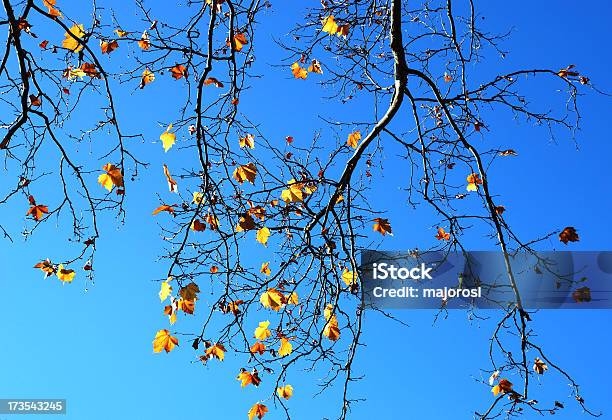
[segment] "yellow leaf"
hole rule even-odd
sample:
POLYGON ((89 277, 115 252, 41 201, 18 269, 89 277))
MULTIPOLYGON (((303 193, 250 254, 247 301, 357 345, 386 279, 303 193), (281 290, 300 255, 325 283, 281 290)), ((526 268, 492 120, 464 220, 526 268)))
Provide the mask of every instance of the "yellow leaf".
POLYGON ((340 336, 340 331, 337 320, 336 315, 330 315, 330 316, 324 329, 323 335, 332 341, 337 341, 340 336))
POLYGON ((499 380, 498 384, 493 387, 491 391, 494 395, 495 396, 496 396, 500 393, 506 394, 507 393, 512 391, 512 388, 513 384, 509 381, 506 379, 503 379, 499 380))
POLYGON ((478 190, 478 185, 481 185, 483 182, 478 173, 473 173, 469 175, 468 174, 467 181, 468 183, 466 188, 468 192, 469 191, 473 192, 478 190))
POLYGON ((199 204, 201 203, 204 197, 203 193, 201 192, 197 192, 197 191, 193 193, 193 198, 192 203, 199 204))
POLYGON ((265 262, 264 264, 263 262, 260 271, 262 273, 268 276, 271 274, 271 271, 269 267, 269 262, 265 262))
POLYGON ((357 148, 358 144, 362 137, 360 131, 354 131, 348 135, 347 142, 348 146, 352 147, 353 148, 357 148))
POLYGON ((269 288, 266 292, 262 294, 260 298, 260 302, 265 308, 269 308, 275 311, 279 311, 286 303, 286 299, 284 295, 280 292, 273 288, 269 288))
POLYGON ((540 358, 536 357, 534 361, 533 369, 539 374, 542 375, 547 369, 548 371, 548 367, 540 358))
POLYGON ((291 385, 287 384, 287 385, 277 388, 277 393, 280 398, 283 398, 287 400, 293 395, 293 388, 291 385))
POLYGON ((260 243, 267 246, 267 242, 270 236, 270 231, 267 227, 263 227, 257 231, 256 240, 260 243))
POLYGON ((171 336, 169 330, 163 329, 158 331, 153 341, 154 352, 158 353, 164 350, 168 353, 177 345, 180 343, 177 338, 171 336))
POLYGON ((292 353, 292 345, 289 341, 289 340, 284 337, 282 337, 280 341, 280 346, 278 352, 280 356, 284 357, 292 353))
POLYGON ((242 370, 238 376, 237 375, 237 379, 241 381, 241 387, 245 387, 249 384, 253 384, 255 386, 259 386, 260 382, 261 384, 261 379, 259 378, 258 373, 256 369, 254 369, 252 373, 245 370, 242 370))
POLYGON ((254 136, 251 134, 247 134, 246 136, 239 139, 239 142, 240 148, 249 147, 250 149, 254 149, 254 136))
POLYGON ((311 65, 308 68, 308 72, 313 72, 319 74, 323 74, 323 71, 321 67, 321 63, 318 60, 314 59, 311 61, 311 65))
POLYGON ((108 162, 102 169, 106 172, 98 177, 98 182, 105 188, 109 191, 111 191, 114 185, 120 188, 124 186, 123 177, 120 169, 113 165, 108 162))
POLYGON ((207 349, 205 354, 208 359, 215 358, 219 359, 221 361, 225 360, 224 359, 224 355, 226 350, 224 346, 220 343, 216 343, 216 344, 207 349))
POLYGON ((259 340, 264 340, 270 337, 271 336, 271 332, 268 328, 271 322, 267 321, 259 322, 259 326, 255 329, 254 336, 256 338, 259 340))
POLYGON ((332 304, 327 304, 324 310, 324 316, 326 321, 329 320, 333 313, 334 308, 332 304))
POLYGON ((105 174, 101 174, 98 178, 98 183, 100 184, 109 191, 111 191, 113 187, 113 184, 111 179, 109 175, 105 174))
POLYGON ((290 304, 297 305, 299 302, 298 294, 296 292, 292 292, 288 297, 287 300, 287 304, 290 304))
POLYGON ((63 282, 68 282, 68 283, 72 282, 76 274, 74 271, 75 270, 64 268, 63 264, 60 264, 59 266, 56 274, 59 279, 63 282))
POLYGON ((162 142, 163 147, 165 152, 166 152, 175 144, 176 138, 176 134, 169 131, 174 127, 171 123, 166 130, 160 135, 160 139, 162 142))
POLYGON ((298 182, 294 179, 288 180, 288 189, 282 191, 281 195, 281 199, 287 203, 292 202, 300 202, 304 200, 305 196, 315 191, 310 187, 305 188, 303 183, 298 182))
POLYGON ((248 413, 249 420, 253 420, 256 416, 259 420, 261 420, 268 411, 267 407, 263 404, 257 403, 251 407, 248 413))
POLYGON ((356 276, 354 272, 349 270, 345 268, 342 274, 342 280, 344 281, 347 286, 351 286, 352 284, 356 283, 356 276))
POLYGON ((241 185, 245 180, 253 184, 255 180, 257 173, 257 169, 254 163, 248 163, 250 164, 238 166, 235 170, 233 174, 233 178, 237 180, 241 185))
POLYGON ((159 297, 162 302, 167 299, 170 295, 172 291, 172 286, 169 285, 169 280, 170 282, 171 278, 170 276, 166 281, 162 282, 161 287, 159 293, 159 297))
MULTIPOLYGON (((248 41, 245 34, 243 33, 237 33, 234 35, 234 39, 235 51, 239 52, 242 50, 244 45, 248 44, 248 41)), ((228 39, 227 43, 227 46, 230 46, 231 44, 228 39)))
POLYGON ((84 70, 79 67, 80 68, 69 68, 68 74, 67 76, 70 81, 75 80, 78 76, 81 80, 87 75, 84 70))
POLYGON ((288 188, 290 189, 283 190, 281 194, 281 198, 284 202, 288 203, 293 202, 299 202, 303 201, 303 196, 302 191, 294 189, 295 188, 288 188))
POLYGON ((315 192, 317 188, 316 187, 314 184, 305 184, 307 185, 303 185, 304 192, 308 195, 309 195, 315 192))
POLYGON ((322 31, 331 34, 336 34, 338 30, 338 26, 333 15, 330 15, 322 20, 322 31))
POLYGON ((74 24, 69 30, 69 31, 64 34, 65 38, 62 43, 62 47, 71 51, 76 52, 82 51, 83 47, 79 41, 85 34, 84 30, 84 26, 81 24, 74 24), (78 38, 78 40, 74 38, 78 38))
POLYGON ((177 314, 172 305, 167 305, 164 309, 164 313, 169 316, 169 321, 171 325, 174 325, 177 319, 177 314))
POLYGON ((146 68, 143 73, 141 77, 140 89, 142 89, 147 85, 151 83, 155 80, 155 76, 153 72, 148 68, 146 68))
POLYGON ((117 35, 118 37, 123 38, 121 37, 125 37, 130 33, 121 29, 118 29, 114 31, 117 35))

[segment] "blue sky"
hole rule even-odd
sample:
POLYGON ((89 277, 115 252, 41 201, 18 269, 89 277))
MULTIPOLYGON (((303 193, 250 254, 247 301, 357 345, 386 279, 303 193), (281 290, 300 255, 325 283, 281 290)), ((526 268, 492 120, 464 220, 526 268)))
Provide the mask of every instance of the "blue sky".
MULTIPOLYGON (((116 419, 245 418, 250 405, 266 396, 266 390, 241 387, 235 378, 240 362, 229 353, 223 365, 192 363, 194 354, 186 342, 169 355, 152 354, 151 340, 157 330, 168 325, 157 298, 158 282, 167 268, 156 261, 163 247, 156 220, 148 216, 158 204, 156 192, 165 192, 161 163, 166 162, 171 167, 186 167, 179 153, 164 155, 157 138, 172 112, 172 99, 158 101, 163 84, 143 90, 120 95, 121 117, 125 125, 145 133, 144 141, 133 146, 151 165, 132 186, 125 226, 108 217, 103 222, 104 235, 98 245, 96 283, 86 288, 80 277, 70 286, 46 278, 30 267, 41 258, 60 258, 67 249, 65 228, 50 222, 25 243, 19 236, 27 203, 17 200, 0 210, 3 223, 11 227, 16 242, 0 241, 0 260, 3 266, 3 313, 0 324, 3 337, 0 349, 0 398, 68 398, 68 419, 116 419)), ((357 360, 357 371, 366 376, 352 388, 355 398, 366 398, 355 405, 352 418, 470 418, 473 411, 487 406, 493 395, 476 381, 485 366, 493 322, 469 320, 464 311, 456 311, 434 325, 431 311, 397 311, 393 314, 410 325, 406 328, 369 312, 365 321, 365 345, 357 360)), ((583 127, 574 140, 562 132, 553 144, 544 131, 522 123, 491 121, 497 129, 483 140, 507 144, 520 152, 516 160, 500 161, 490 177, 508 209, 507 219, 523 235, 553 231, 570 224, 578 227, 581 239, 572 250, 610 250, 611 173, 608 169, 612 148, 607 124, 612 106, 609 98, 590 94, 582 100, 583 127)), ((572 63, 602 89, 609 87, 610 47, 606 42, 612 5, 602 0, 589 3, 589 11, 583 11, 573 2, 516 2, 504 9, 488 1, 481 10, 486 27, 498 30, 515 28, 505 48, 512 52, 500 65, 499 73, 522 67, 563 67, 572 63)), ((533 317, 540 343, 580 383, 589 406, 608 417, 612 407, 605 381, 612 375, 612 365, 606 360, 612 340, 606 330, 612 320, 612 311, 541 311, 533 317)), ((272 137, 281 141, 287 135, 308 139, 321 123, 313 109, 327 116, 335 107, 311 84, 299 85, 275 66, 285 53, 271 41, 271 32, 259 35, 258 68, 265 76, 254 84, 251 98, 243 100, 244 110, 272 137), (297 102, 305 112, 297 112, 289 105, 297 102)), ((432 244, 435 218, 397 204, 405 201, 401 191, 382 187, 404 173, 390 153, 375 188, 377 207, 391 218, 396 236, 384 240, 385 249, 425 248, 432 244)), ((296 419, 333 418, 339 411, 337 389, 314 398, 316 380, 324 373, 294 376, 295 395, 288 403, 296 419)), ((577 419, 581 410, 569 400, 570 391, 562 377, 547 373, 532 392, 543 403, 561 400, 567 407, 554 418, 577 419)), ((294 3, 277 1, 262 21, 262 28, 277 27, 281 36, 301 14, 294 3)), ((468 240, 472 250, 492 247, 488 239, 476 235, 468 240)), ((560 95, 543 96, 534 88, 537 104, 558 103, 560 95)), ((555 239, 541 245, 542 249, 559 249, 562 245, 555 239)), ((281 411, 271 410, 266 419, 282 419, 281 411)), ((486 312, 494 321, 498 313, 486 312)))

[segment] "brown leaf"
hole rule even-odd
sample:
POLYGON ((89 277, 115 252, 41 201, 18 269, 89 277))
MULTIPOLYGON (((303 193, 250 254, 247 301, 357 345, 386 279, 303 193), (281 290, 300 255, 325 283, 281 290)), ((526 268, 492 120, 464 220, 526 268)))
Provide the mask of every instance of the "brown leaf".
POLYGON ((562 232, 559 234, 559 240, 565 244, 569 242, 575 242, 579 241, 579 234, 578 236, 576 229, 573 227, 569 226, 565 228, 564 228, 562 232))
POLYGON ((186 286, 181 288, 179 292, 179 294, 183 299, 188 300, 192 300, 190 301, 197 299, 197 294, 201 292, 198 285, 192 282, 186 286))

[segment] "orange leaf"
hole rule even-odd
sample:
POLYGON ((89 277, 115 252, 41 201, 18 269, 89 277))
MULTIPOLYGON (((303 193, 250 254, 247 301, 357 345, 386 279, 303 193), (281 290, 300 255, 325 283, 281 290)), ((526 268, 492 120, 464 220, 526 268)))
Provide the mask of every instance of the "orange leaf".
POLYGON ((156 215, 161 212, 167 212, 174 216, 175 215, 175 211, 173 205, 162 205, 153 211, 152 215, 156 215))
POLYGON ((253 405, 249 411, 248 414, 249 420, 253 420, 256 416, 259 420, 261 420, 268 411, 268 409, 265 405, 258 403, 254 405, 253 405))
POLYGON ((107 163, 102 169, 106 172, 98 177, 98 183, 100 184, 110 192, 114 186, 121 188, 124 186, 123 176, 121 171, 122 170, 110 163, 107 163))
POLYGON ((445 232, 445 231, 443 228, 439 227, 437 232, 436 239, 440 240, 444 240, 446 241, 450 240, 450 233, 445 232))
POLYGON ((109 54, 116 50, 119 46, 118 42, 114 40, 109 42, 101 41, 100 46, 101 46, 101 50, 103 54, 109 54))
POLYGON ((224 86, 224 84, 217 79, 213 77, 211 77, 204 80, 204 85, 208 86, 209 85, 213 84, 217 87, 219 88, 223 88, 224 86))
MULTIPOLYGON (((240 52, 243 48, 243 46, 248 44, 248 41, 245 34, 240 32, 235 34, 233 39, 234 43, 234 51, 240 52)), ((231 46, 231 42, 227 39, 226 44, 227 46, 231 46)))
POLYGON ((353 148, 357 148, 358 144, 362 137, 360 131, 355 131, 351 133, 350 133, 347 139, 347 145, 353 148))
POLYGON ((56 4, 56 0, 43 0, 44 7, 45 6, 48 10, 48 14, 54 17, 60 17, 62 16, 61 12, 54 7, 56 4))
POLYGON ((252 354, 259 353, 261 356, 266 350, 266 345, 260 342, 255 342, 250 348, 250 353, 252 354))
POLYGON ((500 393, 505 394, 512 391, 512 388, 513 384, 509 381, 506 379, 501 379, 498 383, 498 384, 493 387, 491 391, 494 395, 495 396, 496 396, 500 393))
POLYGON ((483 184, 483 182, 479 174, 476 173, 472 173, 466 178, 468 183, 467 186, 467 191, 477 191, 479 185, 483 184))
POLYGON ((172 178, 169 172, 169 170, 166 164, 163 164, 163 168, 168 184, 170 192, 178 193, 178 185, 176 181, 172 178))
POLYGON ((392 235, 392 231, 391 226, 388 220, 389 219, 380 218, 376 218, 371 221, 374 221, 373 230, 378 232, 384 236, 384 235, 388 233, 388 234, 392 235))
POLYGON ((44 272, 46 274, 46 278, 56 273, 56 269, 52 262, 48 259, 47 259, 36 264, 33 268, 37 268, 44 272))
POLYGON ((146 51, 147 50, 150 48, 151 44, 149 40, 148 32, 145 30, 142 35, 140 41, 139 39, 138 44, 141 49, 146 51))
POLYGON ((323 74, 323 71, 321 65, 319 61, 315 59, 314 58, 311 62, 311 65, 307 68, 308 72, 311 72, 319 74, 323 74))
POLYGON ((44 205, 35 205, 30 208, 26 214, 26 216, 31 215, 37 221, 41 220, 44 215, 44 214, 48 214, 48 207, 44 205))
POLYGON ((294 77, 294 78, 299 79, 306 79, 308 74, 308 71, 300 66, 298 62, 296 62, 291 65, 291 70, 294 77))
POLYGON ((193 314, 195 309, 195 300, 179 299, 179 300, 177 304, 179 310, 181 310, 187 314, 193 314))
POLYGON ((186 67, 182 65, 178 65, 173 66, 170 70, 172 77, 176 80, 178 80, 182 78, 186 78, 188 77, 188 73, 186 67))

